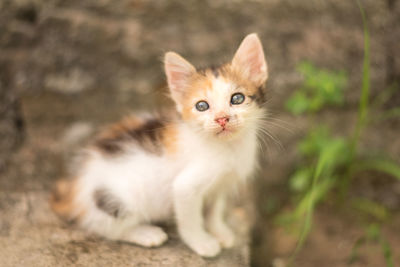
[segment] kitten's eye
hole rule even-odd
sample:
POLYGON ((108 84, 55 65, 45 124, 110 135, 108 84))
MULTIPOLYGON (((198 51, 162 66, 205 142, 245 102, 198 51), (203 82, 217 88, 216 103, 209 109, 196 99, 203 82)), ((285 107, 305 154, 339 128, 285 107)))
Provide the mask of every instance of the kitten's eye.
POLYGON ((231 104, 236 105, 242 104, 244 102, 245 98, 245 96, 241 93, 236 93, 232 95, 231 100, 231 104))
POLYGON ((209 104, 205 101, 200 101, 198 102, 197 102, 195 106, 197 110, 202 112, 208 109, 209 109, 209 104))

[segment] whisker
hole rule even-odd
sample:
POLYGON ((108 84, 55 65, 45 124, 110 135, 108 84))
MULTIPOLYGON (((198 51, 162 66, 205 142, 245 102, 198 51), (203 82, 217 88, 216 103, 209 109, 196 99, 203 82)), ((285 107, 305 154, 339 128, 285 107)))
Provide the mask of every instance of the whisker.
POLYGON ((276 143, 281 150, 284 150, 284 148, 281 142, 273 135, 267 130, 263 128, 260 128, 258 129, 260 133, 262 133, 276 143))
POLYGON ((269 149, 268 150, 268 145, 264 139, 262 138, 263 137, 258 134, 260 133, 257 133, 257 136, 259 140, 260 140, 262 141, 258 143, 260 149, 262 154, 266 153, 264 151, 264 145, 266 148, 268 156, 270 156, 269 149))
POLYGON ((281 124, 269 121, 263 121, 261 124, 264 126, 271 126, 269 125, 276 127, 277 127, 286 131, 292 134, 294 133, 294 131, 288 127, 281 125, 281 124))
POLYGON ((287 126, 292 126, 292 124, 290 124, 290 123, 278 118, 274 117, 268 117, 267 120, 271 121, 275 121, 279 123, 285 124, 287 126))

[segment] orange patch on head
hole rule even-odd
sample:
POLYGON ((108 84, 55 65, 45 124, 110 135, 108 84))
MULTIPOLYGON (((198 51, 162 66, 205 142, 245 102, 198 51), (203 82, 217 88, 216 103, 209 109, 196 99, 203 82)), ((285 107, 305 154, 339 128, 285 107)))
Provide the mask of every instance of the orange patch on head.
POLYGON ((250 80, 243 74, 242 70, 236 68, 231 64, 226 64, 221 71, 226 79, 239 86, 245 95, 253 100, 260 106, 265 103, 265 87, 263 83, 261 86, 255 83, 250 80))
POLYGON ((213 81, 217 79, 227 84, 232 84, 237 86, 246 96, 250 96, 252 98, 259 95, 262 88, 258 87, 243 75, 240 70, 236 69, 230 64, 226 64, 218 68, 207 69, 202 71, 197 72, 190 81, 190 85, 189 89, 185 93, 184 97, 180 104, 182 105, 182 116, 184 120, 193 119, 196 115, 193 111, 194 105, 199 101, 203 100, 207 101, 206 97, 210 90, 219 90, 213 87, 213 81))
POLYGON ((186 93, 184 99, 181 103, 183 107, 182 112, 182 116, 184 119, 188 119, 193 118, 194 114, 193 116, 192 110, 194 106, 196 101, 205 100, 204 98, 208 91, 213 89, 212 81, 212 77, 211 77, 206 73, 202 75, 198 73, 192 78, 191 83, 190 90, 186 93))
POLYGON ((232 65, 230 64, 226 64, 221 71, 223 76, 227 80, 228 80, 241 87, 247 95, 251 95, 256 93, 258 88, 257 87, 257 86, 247 79, 243 75, 240 70, 234 69, 232 65))

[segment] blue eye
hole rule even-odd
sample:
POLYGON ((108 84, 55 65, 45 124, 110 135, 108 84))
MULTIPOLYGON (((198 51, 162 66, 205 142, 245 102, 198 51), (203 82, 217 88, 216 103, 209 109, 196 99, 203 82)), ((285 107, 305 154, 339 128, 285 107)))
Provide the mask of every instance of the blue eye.
POLYGON ((209 104, 205 101, 201 101, 197 102, 195 106, 198 111, 202 112, 207 110, 208 108, 209 110, 209 104))
POLYGON ((245 98, 245 96, 241 93, 236 93, 232 95, 231 100, 231 104, 236 105, 242 104, 244 102, 245 98))

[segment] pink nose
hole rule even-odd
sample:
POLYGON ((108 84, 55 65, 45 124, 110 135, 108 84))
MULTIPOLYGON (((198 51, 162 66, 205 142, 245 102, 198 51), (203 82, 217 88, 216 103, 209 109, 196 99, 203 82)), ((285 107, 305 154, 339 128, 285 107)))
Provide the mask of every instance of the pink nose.
POLYGON ((215 120, 221 127, 225 127, 225 126, 229 121, 229 117, 223 117, 219 118, 216 118, 215 120))

